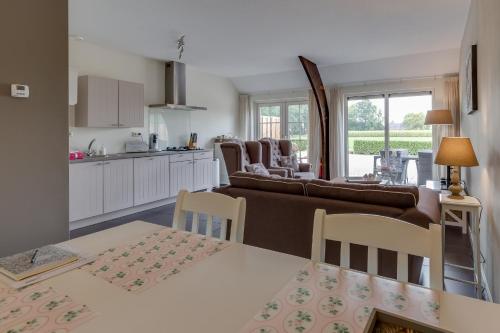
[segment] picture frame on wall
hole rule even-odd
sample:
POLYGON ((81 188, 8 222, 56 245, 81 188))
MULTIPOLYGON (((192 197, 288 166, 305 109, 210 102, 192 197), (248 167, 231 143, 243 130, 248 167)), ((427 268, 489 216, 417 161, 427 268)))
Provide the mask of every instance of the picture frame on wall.
POLYGON ((477 45, 475 44, 470 47, 466 60, 466 97, 466 110, 467 114, 471 114, 478 111, 478 105, 477 66, 477 45))

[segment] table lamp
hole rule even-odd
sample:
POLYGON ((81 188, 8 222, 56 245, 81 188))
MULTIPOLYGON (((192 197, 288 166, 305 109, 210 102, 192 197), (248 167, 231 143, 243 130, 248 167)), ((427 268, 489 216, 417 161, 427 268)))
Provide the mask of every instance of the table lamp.
POLYGON ((459 173, 460 167, 471 167, 479 165, 473 148, 470 139, 466 137, 444 137, 441 142, 435 159, 435 164, 450 166, 452 167, 451 184, 449 187, 451 194, 449 198, 459 200, 465 198, 460 194, 463 189, 460 184, 459 173))
POLYGON ((451 125, 453 124, 453 120, 452 115, 450 110, 444 109, 438 109, 436 110, 431 110, 427 112, 424 123, 426 125, 451 125))
MULTIPOLYGON (((453 118, 450 110, 446 109, 436 109, 427 111, 424 123, 426 125, 453 125, 453 118)), ((449 166, 447 166, 446 175, 446 186, 449 186, 451 181, 451 170, 449 166)))

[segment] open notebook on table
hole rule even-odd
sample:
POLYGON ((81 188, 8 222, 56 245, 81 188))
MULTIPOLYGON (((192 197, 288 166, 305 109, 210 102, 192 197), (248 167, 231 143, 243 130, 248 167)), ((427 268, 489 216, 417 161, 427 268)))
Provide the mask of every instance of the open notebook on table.
POLYGON ((0 280, 13 288, 21 288, 73 269, 77 268, 88 263, 93 260, 90 256, 83 255, 62 244, 56 245, 48 245, 38 249, 35 256, 35 250, 31 250, 5 257, 0 259, 0 280))

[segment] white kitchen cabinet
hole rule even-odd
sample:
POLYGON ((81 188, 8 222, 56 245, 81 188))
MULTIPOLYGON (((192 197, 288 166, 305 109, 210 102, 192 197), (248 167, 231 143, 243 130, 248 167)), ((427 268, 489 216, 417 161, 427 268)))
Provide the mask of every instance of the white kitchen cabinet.
POLYGON ((124 159, 122 160, 116 160, 103 162, 104 200, 104 213, 107 213, 127 208, 132 207, 134 202, 133 163, 133 159, 124 159))
POLYGON ((134 171, 133 175, 134 181, 134 205, 139 205, 159 200, 168 198, 170 193, 169 182, 169 156, 158 156, 156 157, 147 157, 134 159, 134 171))
POLYGON ((182 188, 191 192, 194 190, 194 181, 193 177, 194 173, 194 164, 191 154, 191 159, 186 161, 174 162, 170 163, 170 190, 171 196, 177 196, 178 193, 182 188))
POLYGON ((194 191, 205 190, 213 187, 213 158, 206 158, 202 159, 194 159, 194 191))
POLYGON ((69 217, 70 221, 74 221, 99 215, 103 213, 103 162, 93 162, 89 163, 70 164, 69 168, 69 217))

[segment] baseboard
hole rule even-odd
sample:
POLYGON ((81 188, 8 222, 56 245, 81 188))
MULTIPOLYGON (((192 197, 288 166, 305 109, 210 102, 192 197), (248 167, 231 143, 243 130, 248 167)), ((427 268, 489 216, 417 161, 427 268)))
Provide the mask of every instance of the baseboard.
POLYGON ((118 211, 105 214, 89 218, 76 221, 69 222, 69 227, 70 231, 81 228, 100 223, 113 219, 136 213, 155 208, 168 204, 175 203, 176 199, 175 197, 154 202, 132 207, 118 211))
POLYGON ((485 263, 481 263, 481 278, 484 290, 484 294, 485 300, 489 302, 493 302, 493 298, 491 292, 488 281, 485 274, 485 263))

